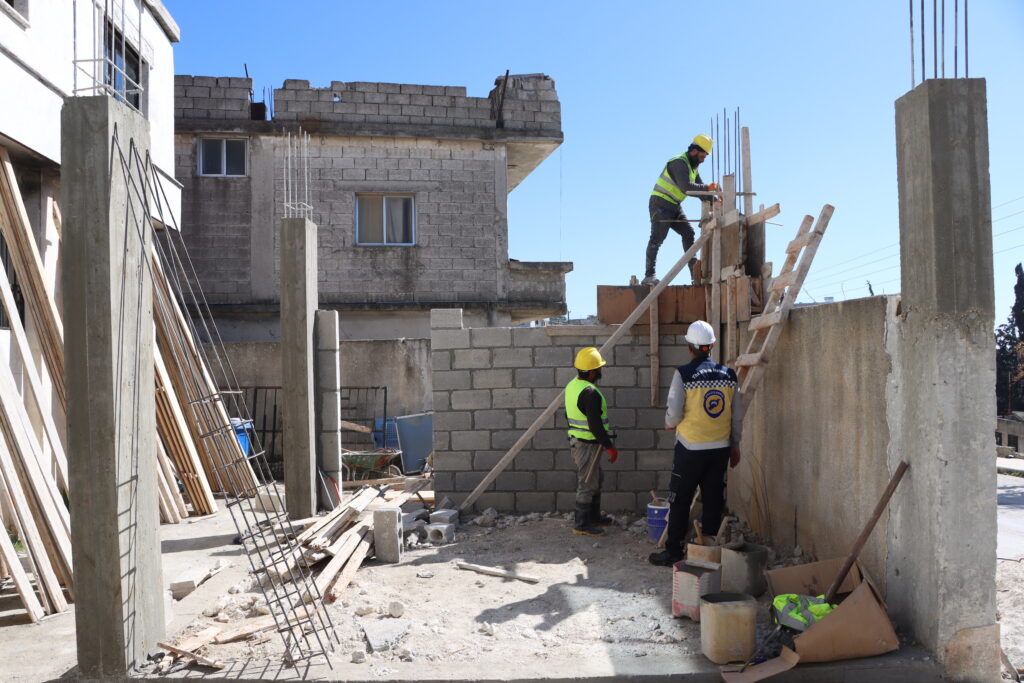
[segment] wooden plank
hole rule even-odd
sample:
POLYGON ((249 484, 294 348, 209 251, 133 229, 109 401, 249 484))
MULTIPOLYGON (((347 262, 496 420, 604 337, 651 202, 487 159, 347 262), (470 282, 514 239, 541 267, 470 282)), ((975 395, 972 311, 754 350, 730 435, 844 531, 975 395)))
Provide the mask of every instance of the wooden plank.
POLYGON ((7 245, 19 283, 23 291, 26 308, 37 327, 42 354, 50 375, 54 392, 60 405, 66 410, 66 395, 63 348, 64 339, 62 322, 53 296, 44 279, 45 271, 39 254, 10 159, 6 148, 0 146, 0 231, 7 245))
POLYGON ((725 281, 726 297, 726 342, 727 344, 725 357, 727 365, 730 360, 738 355, 737 340, 737 277, 730 277, 725 281))
MULTIPOLYGON (((1 564, 7 568, 31 622, 38 622, 44 614, 44 610, 32 587, 31 582, 23 567, 6 529, 0 527, 0 554, 1 564)), ((4 477, 0 472, 0 488, 4 488, 4 477)))
POLYGON ((345 420, 340 420, 340 427, 343 429, 367 434, 372 433, 372 429, 369 427, 345 420))
POLYGON ((217 635, 221 632, 222 628, 215 626, 211 626, 181 640, 174 646, 183 650, 194 651, 214 641, 217 635))
POLYGON ((222 630, 214 639, 214 643, 221 644, 233 642, 247 638, 252 635, 270 630, 276 628, 276 623, 272 616, 267 616, 234 628, 222 630))
POLYGON ((785 250, 787 254, 795 254, 807 246, 814 237, 814 232, 808 232, 801 236, 796 238, 789 243, 785 250))
MULTIPOLYGON (((332 553, 332 558, 314 579, 314 583, 320 596, 324 596, 338 574, 349 561, 355 551, 367 533, 372 533, 372 525, 366 521, 355 526, 344 533, 336 545, 336 552, 332 553)), ((315 596, 308 593, 303 597, 307 601, 312 601, 315 596)))
MULTIPOLYGON (((598 350, 604 357, 633 326, 653 303, 657 300, 664 288, 668 286, 716 231, 717 225, 713 217, 702 229, 701 234, 693 244, 667 273, 662 281, 652 289, 645 299, 641 302, 606 342, 598 350)), ((520 437, 476 487, 462 502, 460 510, 467 510, 526 445, 563 403, 564 390, 562 390, 552 400, 544 411, 520 437)))
POLYGON ((184 518, 188 516, 188 511, 174 475, 174 469, 162 440, 158 438, 157 441, 159 462, 171 493, 171 500, 178 513, 179 517, 184 518))
POLYGON ((660 370, 659 347, 659 311, 660 305, 652 305, 649 309, 650 331, 649 336, 650 388, 650 401, 652 407, 658 407, 660 402, 660 370))
MULTIPOLYGON (((720 275, 722 267, 722 231, 716 230, 712 236, 711 259, 711 267, 710 271, 712 274, 709 322, 717 338, 721 338, 721 280, 720 275)), ((711 359, 716 362, 721 362, 721 344, 715 344, 711 350, 711 359)))
POLYGON ((779 310, 774 312, 768 313, 760 315, 752 319, 748 325, 748 331, 754 331, 764 329, 780 323, 782 318, 782 314, 779 310))
POLYGON ((223 663, 209 659, 196 653, 161 642, 157 642, 157 646, 163 649, 167 650, 180 657, 194 660, 198 664, 219 670, 225 667, 223 663))
POLYGON ((766 356, 762 353, 749 353, 747 354, 743 354, 737 357, 734 362, 734 365, 741 367, 748 366, 755 366, 767 362, 766 356))
POLYGON ((794 272, 789 272, 781 274, 773 279, 770 286, 770 290, 773 292, 778 292, 786 288, 795 285, 797 281, 797 274, 794 272))
POLYGON ((518 580, 530 583, 538 583, 540 579, 536 576, 509 571, 498 568, 479 565, 460 561, 455 564, 459 569, 472 571, 487 575, 518 580))
POLYGON ((340 597, 341 593, 349 584, 365 558, 369 554, 373 541, 373 531, 367 529, 349 558, 344 568, 338 575, 333 584, 327 592, 323 594, 327 602, 334 602, 340 597))

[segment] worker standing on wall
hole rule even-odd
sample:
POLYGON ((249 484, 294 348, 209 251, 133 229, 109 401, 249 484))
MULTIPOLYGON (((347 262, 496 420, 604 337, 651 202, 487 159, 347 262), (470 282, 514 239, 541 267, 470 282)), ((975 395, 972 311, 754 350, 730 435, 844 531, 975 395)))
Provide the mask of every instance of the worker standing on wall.
POLYGON ((586 347, 578 352, 574 363, 578 376, 570 381, 564 392, 570 451, 577 469, 577 485, 574 534, 601 536, 605 532, 599 527, 611 523, 612 519, 601 514, 601 486, 603 475, 600 465, 601 449, 607 451, 612 463, 616 462, 618 455, 613 443, 614 434, 609 424, 607 403, 603 395, 596 385, 602 374, 601 369, 606 363, 596 347, 586 347))
MULTIPOLYGON (((660 282, 655 276, 657 254, 670 229, 681 236, 684 252, 694 244, 694 231, 681 207, 688 191, 717 191, 718 183, 703 184, 697 168, 712 151, 712 138, 702 134, 695 137, 685 153, 669 160, 658 178, 649 200, 649 211, 651 223, 651 232, 646 252, 646 271, 642 284, 652 286, 660 282)), ((692 278, 694 260, 689 265, 692 278)))
POLYGON ((735 371, 710 359, 709 354, 716 340, 713 328, 706 321, 697 321, 690 325, 685 336, 693 361, 678 368, 670 388, 665 419, 665 430, 676 430, 676 439, 669 497, 670 507, 665 551, 651 554, 648 560, 655 565, 670 566, 683 558, 683 544, 689 530, 689 509, 699 485, 703 503, 702 529, 705 534, 717 533, 724 507, 725 475, 728 466, 735 467, 740 461, 740 444, 743 407, 735 371))

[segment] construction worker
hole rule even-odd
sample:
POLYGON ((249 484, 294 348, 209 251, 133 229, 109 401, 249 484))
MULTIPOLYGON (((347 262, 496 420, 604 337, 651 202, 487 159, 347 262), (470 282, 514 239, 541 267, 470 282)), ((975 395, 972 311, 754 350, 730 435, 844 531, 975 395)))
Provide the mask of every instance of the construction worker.
MULTIPOLYGON (((685 153, 668 160, 658 179, 649 199, 649 211, 651 223, 651 232, 646 252, 646 271, 642 284, 652 286, 660 282, 655 276, 657 254, 670 229, 681 235, 684 252, 694 244, 694 230, 682 209, 682 202, 689 191, 717 191, 718 183, 703 184, 697 169, 711 152, 713 141, 708 135, 700 134, 695 137, 685 153)), ((691 277, 694 262, 690 260, 691 277)), ((701 198, 710 202, 710 196, 701 198)))
POLYGON ((702 531, 706 534, 715 534, 720 523, 724 505, 725 474, 728 466, 735 467, 740 461, 740 443, 743 408, 735 371, 711 360, 709 354, 716 340, 713 328, 706 321, 697 321, 690 325, 685 336, 693 361, 676 369, 670 389, 665 417, 665 429, 677 432, 669 497, 670 506, 666 547, 664 551, 649 555, 649 561, 654 565, 670 566, 683 558, 683 544, 689 529, 689 511, 696 489, 700 487, 703 504, 702 531))
POLYGON ((577 485, 574 534, 601 536, 605 532, 599 527, 612 523, 612 518, 601 515, 600 492, 603 475, 600 466, 601 448, 607 451, 612 463, 616 462, 618 455, 612 440, 615 436, 610 426, 606 399, 596 385, 602 375, 601 369, 606 363, 596 347, 585 347, 578 352, 574 363, 578 376, 570 381, 564 392, 566 414, 571 455, 577 468, 577 485))

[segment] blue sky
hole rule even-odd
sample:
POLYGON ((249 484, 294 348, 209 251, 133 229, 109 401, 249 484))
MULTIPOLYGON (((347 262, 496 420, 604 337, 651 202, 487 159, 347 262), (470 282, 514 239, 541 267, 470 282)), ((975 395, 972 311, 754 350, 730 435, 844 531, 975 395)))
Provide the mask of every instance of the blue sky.
MULTIPOLYGON (((780 226, 768 226, 767 259, 779 264, 803 214, 817 215, 825 202, 837 208, 799 300, 866 297, 868 279, 878 294, 899 292, 898 223, 893 101, 911 88, 908 7, 904 0, 862 0, 858 2, 734 0, 728 3, 592 2, 357 2, 241 0, 164 0, 183 32, 175 56, 177 73, 214 76, 241 75, 246 62, 258 92, 296 77, 322 87, 335 79, 467 86, 470 96, 485 96, 499 74, 543 72, 554 78, 562 107, 563 145, 509 196, 510 257, 526 260, 572 260, 576 270, 567 276, 567 301, 573 318, 596 312, 596 284, 627 284, 630 275, 643 276, 643 256, 649 231, 646 201, 665 160, 683 150, 694 134, 707 131, 712 115, 740 107, 742 123, 750 127, 755 203, 781 203, 780 226)), ((1019 128, 1024 118, 1024 1, 976 0, 970 3, 970 75, 987 78, 997 323, 1004 321, 1013 301, 1014 265, 1024 259, 1024 137, 1019 128)), ((682 254, 677 237, 669 236, 658 262, 661 273, 682 254)), ((952 0, 947 0, 946 75, 952 76, 952 0)), ((690 199, 687 213, 698 214, 697 201, 690 199)), ((931 33, 926 54, 931 77, 931 33)))

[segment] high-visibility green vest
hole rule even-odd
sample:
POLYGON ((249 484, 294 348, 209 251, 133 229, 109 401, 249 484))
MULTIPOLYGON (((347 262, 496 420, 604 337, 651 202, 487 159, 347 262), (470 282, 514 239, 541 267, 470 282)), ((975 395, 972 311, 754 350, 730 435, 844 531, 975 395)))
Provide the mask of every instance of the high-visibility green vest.
POLYGON ((794 594, 779 594, 773 600, 773 612, 777 623, 802 632, 811 627, 834 609, 833 605, 826 603, 823 595, 815 597, 811 596, 794 594))
POLYGON ((565 392, 565 410, 569 427, 567 432, 569 436, 590 441, 597 441, 597 437, 590 431, 587 416, 578 408, 578 401, 581 393, 587 388, 593 388, 601 398, 601 418, 605 430, 610 434, 611 430, 607 412, 607 403, 605 397, 595 385, 585 380, 575 377, 567 386, 565 392))
POLYGON ((674 157, 667 162, 655 185, 652 195, 660 197, 676 204, 681 203, 686 196, 685 191, 681 189, 675 184, 670 175, 668 167, 672 162, 680 159, 684 160, 687 166, 690 183, 696 183, 697 170, 693 167, 685 153, 684 154, 674 157))

